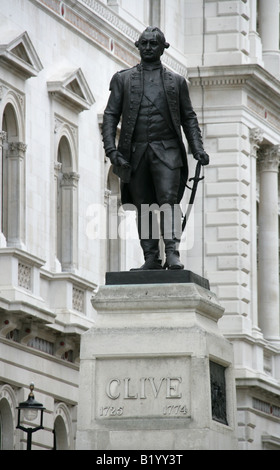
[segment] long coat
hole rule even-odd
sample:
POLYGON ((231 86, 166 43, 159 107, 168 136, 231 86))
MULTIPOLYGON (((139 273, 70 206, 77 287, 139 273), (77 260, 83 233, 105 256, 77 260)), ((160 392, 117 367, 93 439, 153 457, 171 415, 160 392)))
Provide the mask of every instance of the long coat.
MULTIPOLYGON (((132 139, 144 90, 143 73, 143 66, 140 64, 135 67, 117 72, 112 78, 110 85, 110 96, 104 114, 103 126, 102 130, 105 153, 109 156, 111 151, 116 150, 116 143, 115 145, 117 126, 122 118, 120 135, 117 149, 127 161, 130 161, 132 148, 132 139)), ((196 114, 193 109, 189 95, 188 85, 184 77, 170 71, 163 67, 162 74, 164 88, 171 117, 181 150, 183 165, 181 169, 181 176, 180 187, 178 195, 178 204, 183 195, 188 176, 188 172, 187 153, 183 141, 181 127, 183 130, 193 155, 204 151, 200 129, 198 123, 196 114)), ((122 183, 122 204, 131 203, 131 200, 127 184, 122 183)))

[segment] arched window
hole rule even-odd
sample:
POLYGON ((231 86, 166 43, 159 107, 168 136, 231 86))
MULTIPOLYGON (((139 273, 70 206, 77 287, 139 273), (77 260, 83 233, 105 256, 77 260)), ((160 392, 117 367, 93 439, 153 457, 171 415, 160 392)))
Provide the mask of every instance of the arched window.
POLYGON ((9 385, 5 384, 0 389, 0 450, 15 450, 15 419, 16 401, 14 392, 9 385))
POLYGON ((74 448, 73 430, 72 425, 71 413, 69 407, 64 403, 58 403, 55 408, 54 417, 54 450, 70 450, 74 448))
POLYGON ((13 450, 13 446, 14 426, 13 419, 11 410, 8 402, 5 398, 0 401, 0 450, 13 450))
POLYGON ((56 192, 57 209, 56 226, 56 255, 61 265, 62 271, 73 272, 78 268, 78 185, 79 175, 74 171, 73 158, 73 153, 70 142, 67 136, 63 135, 60 139, 57 152, 56 173, 56 179, 57 183, 56 192))
POLYGON ((68 450, 68 443, 67 432, 64 420, 61 416, 59 416, 55 419, 54 428, 54 446, 55 450, 68 450))
POLYGON ((5 140, 3 145, 2 164, 2 174, 1 209, 1 231, 8 240, 8 176, 8 168, 7 155, 9 146, 7 142, 16 142, 18 139, 18 128, 15 113, 13 108, 11 104, 8 104, 4 111, 3 118, 2 129, 5 133, 5 140))

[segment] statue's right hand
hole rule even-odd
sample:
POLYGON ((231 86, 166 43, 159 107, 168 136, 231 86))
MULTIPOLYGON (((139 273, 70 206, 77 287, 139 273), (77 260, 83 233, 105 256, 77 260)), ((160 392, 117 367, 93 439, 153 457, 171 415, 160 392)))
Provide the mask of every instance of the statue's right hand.
POLYGON ((109 157, 112 164, 117 166, 119 165, 118 160, 118 152, 116 151, 114 151, 110 153, 109 157))
POLYGON ((116 166, 120 166, 124 168, 129 168, 129 162, 126 161, 121 153, 116 150, 117 151, 113 151, 110 155, 110 159, 112 164, 116 166))

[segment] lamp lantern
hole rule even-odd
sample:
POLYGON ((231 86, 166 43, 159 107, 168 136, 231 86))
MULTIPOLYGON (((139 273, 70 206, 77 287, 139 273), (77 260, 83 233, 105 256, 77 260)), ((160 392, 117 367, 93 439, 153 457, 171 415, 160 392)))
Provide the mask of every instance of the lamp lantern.
POLYGON ((27 433, 27 450, 31 450, 32 434, 38 430, 43 429, 43 414, 45 410, 44 406, 40 403, 35 400, 33 391, 34 389, 34 385, 32 382, 30 385, 30 391, 27 401, 21 402, 17 408, 18 412, 18 418, 17 429, 20 429, 27 433), (40 411, 40 425, 33 427, 25 427, 21 424, 22 414, 25 421, 30 422, 34 421, 37 417, 40 411))

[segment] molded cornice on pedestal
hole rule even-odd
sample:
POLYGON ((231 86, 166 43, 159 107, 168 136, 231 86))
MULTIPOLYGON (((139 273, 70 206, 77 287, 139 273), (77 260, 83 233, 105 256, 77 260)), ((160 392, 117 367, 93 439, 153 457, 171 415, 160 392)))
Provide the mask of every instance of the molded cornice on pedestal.
POLYGON ((21 75, 26 79, 37 76, 38 74, 43 68, 42 64, 36 51, 26 31, 20 34, 17 32, 3 29, 0 38, 0 57, 1 61, 5 62, 8 66, 21 75))
POLYGON ((59 72, 48 81, 47 84, 48 92, 52 94, 52 96, 74 108, 79 112, 90 109, 90 107, 94 104, 95 100, 85 78, 81 68, 74 70, 65 69, 59 72))
MULTIPOLYGON (((161 319, 168 317, 172 314, 174 320, 177 315, 180 316, 190 309, 194 309, 198 315, 202 318, 210 320, 217 325, 218 320, 222 317, 224 310, 218 302, 214 293, 194 283, 184 284, 177 284, 172 284, 161 284, 154 284, 122 285, 100 286, 96 295, 92 300, 92 304, 98 314, 106 314, 103 318, 111 323, 120 314, 124 319, 124 315, 136 311, 140 319, 140 314, 151 314, 161 315, 161 319)), ((144 321, 143 325, 148 325, 144 321)))

